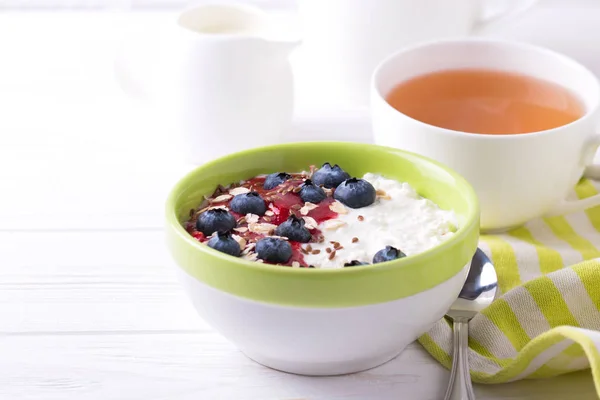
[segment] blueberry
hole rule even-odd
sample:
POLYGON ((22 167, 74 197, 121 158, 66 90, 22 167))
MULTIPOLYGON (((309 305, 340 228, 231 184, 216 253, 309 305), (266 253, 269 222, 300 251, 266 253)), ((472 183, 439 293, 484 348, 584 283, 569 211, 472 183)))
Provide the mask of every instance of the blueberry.
POLYGON ((334 198, 351 208, 361 208, 373 204, 376 198, 376 191, 372 185, 366 180, 354 178, 350 178, 341 183, 336 189, 334 193, 334 198))
POLYGON ((267 176, 263 185, 264 190, 270 190, 274 188, 288 180, 292 178, 293 177, 289 174, 284 172, 279 172, 281 173, 274 173, 267 176))
POLYGON ((305 202, 309 202, 317 204, 323 200, 327 197, 325 191, 320 187, 315 185, 310 179, 306 179, 302 185, 299 193, 301 198, 305 202))
POLYGON ((332 167, 330 163, 326 162, 319 170, 315 171, 312 177, 312 181, 319 186, 323 186, 327 188, 334 188, 347 179, 351 176, 343 170, 336 164, 332 167))
POLYGON ((265 213, 267 209, 267 205, 260 195, 256 192, 250 192, 246 193, 237 195, 231 200, 230 204, 230 208, 235 212, 244 215, 250 213, 255 214, 261 216, 265 213))
POLYGON ((277 227, 274 233, 279 236, 286 237, 290 240, 299 242, 306 243, 310 241, 312 236, 308 229, 305 227, 305 223, 304 219, 296 217, 295 215, 290 215, 288 219, 277 227))
POLYGON ((258 258, 271 263, 284 263, 288 261, 292 255, 292 248, 289 242, 283 239, 271 237, 265 237, 258 241, 255 248, 258 258))
POLYGON ((357 260, 353 260, 344 264, 344 267, 350 267, 355 266, 368 265, 368 263, 362 262, 357 260))
POLYGON ((219 231, 216 235, 211 238, 207 243, 208 246, 216 250, 235 257, 239 257, 241 253, 241 249, 239 244, 232 236, 230 231, 223 232, 219 231))
POLYGON ((391 246, 386 246, 385 248, 380 250, 374 255, 373 259, 373 263, 378 263, 390 261, 401 258, 406 257, 406 255, 401 251, 391 246))
POLYGON ((226 210, 221 208, 213 208, 215 209, 210 209, 200 214, 196 222, 196 229, 205 235, 208 236, 217 231, 228 231, 236 227, 236 218, 226 210))

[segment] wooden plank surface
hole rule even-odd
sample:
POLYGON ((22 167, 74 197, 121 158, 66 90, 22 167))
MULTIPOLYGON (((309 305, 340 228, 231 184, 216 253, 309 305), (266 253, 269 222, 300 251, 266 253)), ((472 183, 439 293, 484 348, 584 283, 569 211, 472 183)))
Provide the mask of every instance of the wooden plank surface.
MULTIPOLYGON (((0 296, 0 399, 132 399, 220 399, 277 400, 308 399, 313 400, 374 399, 440 399, 448 373, 416 344, 411 345, 400 357, 377 369, 349 376, 326 378, 307 378, 281 373, 260 366, 247 359, 197 316, 170 270, 160 263, 162 232, 54 232, 1 234, 0 241, 11 250, 1 253, 0 296), (41 244, 37 251, 30 251, 27 246, 32 242, 41 244)), ((480 399, 565 399, 576 390, 579 399, 596 399, 591 380, 586 372, 552 380, 520 382, 508 385, 476 387, 480 399)))

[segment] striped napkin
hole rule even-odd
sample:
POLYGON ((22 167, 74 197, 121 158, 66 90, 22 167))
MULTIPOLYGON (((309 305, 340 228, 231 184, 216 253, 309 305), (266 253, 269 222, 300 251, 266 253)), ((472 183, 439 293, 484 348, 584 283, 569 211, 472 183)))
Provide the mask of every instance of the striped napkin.
MULTIPOLYGON (((600 206, 585 211, 563 216, 532 220, 524 226, 504 234, 481 236, 480 247, 493 261, 497 270, 501 295, 494 303, 476 316, 470 323, 469 356, 472 380, 481 383, 502 383, 523 379, 546 378, 591 367, 596 389, 600 398, 600 206)), ((420 342, 431 355, 447 368, 451 366, 452 332, 451 323, 444 319, 438 322, 431 331, 419 338, 420 342)), ((582 179, 571 194, 571 198, 585 198, 600 192, 600 181, 582 179)))

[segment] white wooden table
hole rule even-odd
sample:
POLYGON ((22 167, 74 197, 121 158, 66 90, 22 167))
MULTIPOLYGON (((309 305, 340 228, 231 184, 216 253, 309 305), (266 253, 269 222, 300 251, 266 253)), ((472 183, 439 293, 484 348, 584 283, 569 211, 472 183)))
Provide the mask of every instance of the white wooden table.
MULTIPOLYGON (((394 361, 373 370, 349 376, 322 378, 299 377, 270 370, 251 362, 196 316, 169 269, 164 266, 165 251, 162 241, 162 206, 168 188, 187 168, 167 146, 171 132, 157 131, 145 106, 124 96, 114 84, 113 59, 125 19, 132 18, 121 15, 75 14, 37 14, 0 14, 0 225, 0 400, 156 400, 160 399, 325 400, 441 399, 448 374, 415 343, 394 361)), ((531 381, 475 388, 479 399, 596 399, 588 372, 544 381, 531 381)), ((294 137, 302 139, 341 138, 360 141, 368 136, 368 121, 360 116, 338 118, 332 113, 322 115, 306 113, 298 116, 294 137)), ((136 17, 142 22, 162 17, 154 14, 136 17)))

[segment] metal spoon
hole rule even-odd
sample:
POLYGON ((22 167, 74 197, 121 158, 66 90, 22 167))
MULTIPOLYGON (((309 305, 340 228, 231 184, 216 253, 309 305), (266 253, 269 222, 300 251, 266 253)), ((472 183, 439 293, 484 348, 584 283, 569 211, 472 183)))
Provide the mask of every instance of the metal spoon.
POLYGON ((468 323, 477 313, 492 303, 495 297, 497 289, 497 276, 493 264, 483 251, 478 248, 472 260, 468 276, 458 298, 452 305, 446 315, 453 320, 453 360, 449 383, 444 400, 475 400, 468 364, 468 323))

